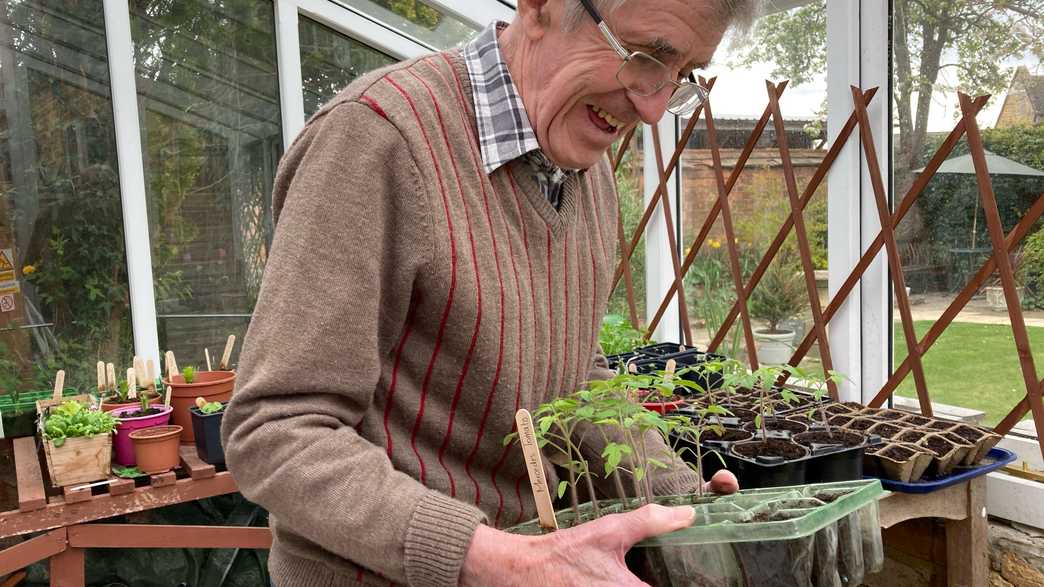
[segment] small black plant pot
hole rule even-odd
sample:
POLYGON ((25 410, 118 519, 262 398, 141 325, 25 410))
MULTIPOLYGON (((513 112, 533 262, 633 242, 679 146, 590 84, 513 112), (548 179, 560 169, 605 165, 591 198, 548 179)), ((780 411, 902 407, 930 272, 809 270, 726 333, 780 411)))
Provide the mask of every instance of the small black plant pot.
POLYGON ((204 462, 214 465, 222 465, 226 462, 221 439, 221 426, 224 410, 209 414, 204 414, 196 407, 191 407, 190 412, 196 449, 199 456, 204 462))

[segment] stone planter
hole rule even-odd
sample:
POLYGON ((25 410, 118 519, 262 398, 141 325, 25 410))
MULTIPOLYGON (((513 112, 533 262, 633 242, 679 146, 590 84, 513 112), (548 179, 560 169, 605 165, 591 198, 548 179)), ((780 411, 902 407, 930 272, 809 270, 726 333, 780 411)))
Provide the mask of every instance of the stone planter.
POLYGON ((757 354, 760 363, 778 365, 787 363, 794 352, 794 342, 795 333, 789 330, 778 333, 772 333, 762 329, 755 329, 753 333, 757 346, 757 354))
MULTIPOLYGON (((1003 312, 1007 311, 1007 306, 1002 286, 986 286, 983 289, 988 307, 994 311, 1003 312)), ((1024 286, 1017 286, 1016 291, 1021 304, 1024 292, 1024 286)))

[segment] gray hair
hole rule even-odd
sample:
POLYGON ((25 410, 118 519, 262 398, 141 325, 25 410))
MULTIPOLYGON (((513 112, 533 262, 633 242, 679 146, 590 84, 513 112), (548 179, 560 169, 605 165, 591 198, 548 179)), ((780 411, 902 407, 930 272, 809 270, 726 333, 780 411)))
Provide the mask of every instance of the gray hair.
MULTIPOLYGON (((755 17, 756 0, 707 0, 715 3, 720 17, 732 27, 742 30, 748 29, 755 17)), ((573 31, 588 17, 584 8, 579 0, 564 0, 566 4, 562 26, 565 31, 573 31)), ((602 16, 606 17, 628 0, 592 0, 593 4, 602 16)))

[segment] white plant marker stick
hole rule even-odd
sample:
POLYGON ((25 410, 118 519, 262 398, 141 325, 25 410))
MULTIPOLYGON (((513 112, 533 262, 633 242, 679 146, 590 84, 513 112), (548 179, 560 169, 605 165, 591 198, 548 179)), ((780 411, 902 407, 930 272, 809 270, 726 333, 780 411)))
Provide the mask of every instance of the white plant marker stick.
POLYGON ((172 392, 172 387, 168 385, 166 387, 164 401, 164 407, 166 408, 170 407, 170 404, 172 392))
POLYGON ((235 341, 235 335, 229 335, 224 349, 219 367, 220 370, 228 370, 229 368, 231 356, 235 341))
POLYGON ((176 362, 175 357, 172 351, 167 351, 165 355, 167 359, 168 371, 168 379, 172 380, 174 376, 180 373, 180 371, 176 362))
POLYGON ((108 388, 110 393, 115 393, 117 389, 117 384, 114 365, 113 363, 107 363, 106 368, 106 384, 108 388))
POLYGON ((148 380, 146 387, 155 392, 156 390, 156 367, 155 363, 153 359, 148 359, 146 363, 147 374, 148 380))
POLYGON ((132 367, 127 370, 127 376, 126 376, 128 387, 128 399, 137 399, 137 387, 135 371, 132 367))
POLYGON ((107 380, 106 375, 106 369, 104 361, 97 361, 97 389, 99 395, 103 395, 106 390, 106 384, 107 380))
POLYGON ((65 370, 59 370, 56 374, 52 399, 56 401, 61 401, 64 388, 65 374, 65 370))
POLYGON ((147 387, 146 371, 144 361, 136 355, 133 360, 133 367, 135 371, 136 379, 136 383, 138 387, 147 387))
POLYGON ((516 412, 515 418, 521 445, 538 514, 539 525, 546 530, 553 531, 558 529, 551 498, 545 478, 540 450, 537 444, 533 423, 530 413, 526 409, 521 409, 516 412))
POLYGON ((207 348, 205 346, 204 351, 205 359, 207 368, 207 372, 212 370, 210 356, 207 348))

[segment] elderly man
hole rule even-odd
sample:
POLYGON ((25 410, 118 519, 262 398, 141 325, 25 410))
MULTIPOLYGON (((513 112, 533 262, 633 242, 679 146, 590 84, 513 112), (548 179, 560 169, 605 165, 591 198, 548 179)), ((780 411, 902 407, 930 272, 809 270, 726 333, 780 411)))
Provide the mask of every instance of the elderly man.
MULTIPOLYGON (((598 327, 607 303, 615 248, 616 191, 606 149, 638 122, 656 123, 667 111, 689 115, 704 96, 689 74, 708 61, 745 0, 520 0, 513 24, 491 26, 461 50, 420 57, 364 76, 345 89, 312 118, 283 158, 275 186, 277 233, 242 359, 239 390, 223 420, 228 461, 244 494, 270 510, 275 539, 269 563, 276 585, 619 585, 639 583, 623 564, 623 555, 634 541, 689 525, 692 509, 652 506, 539 538, 519 537, 497 530, 536 516, 519 448, 501 443, 513 428, 513 414, 609 374, 597 351, 598 327)), ((658 473, 652 487, 659 494, 693 491, 699 481, 685 468, 658 473)), ((735 478, 725 473, 709 483, 715 491, 735 491, 735 478)), ((595 460, 600 448, 586 442, 595 460)))

